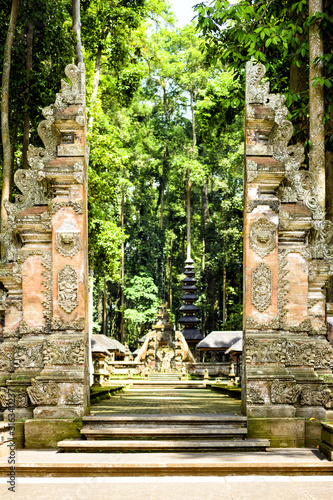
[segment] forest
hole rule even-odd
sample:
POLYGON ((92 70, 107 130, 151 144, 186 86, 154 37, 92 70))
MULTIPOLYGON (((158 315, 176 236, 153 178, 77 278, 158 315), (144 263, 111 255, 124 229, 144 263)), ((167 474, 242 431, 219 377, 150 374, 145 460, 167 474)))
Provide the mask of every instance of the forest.
POLYGON ((179 29, 168 0, 2 0, 0 13, 1 123, 0 169, 1 173, 1 230, 7 228, 4 201, 17 195, 12 176, 17 168, 27 168, 28 144, 41 145, 37 130, 42 108, 54 101, 66 64, 84 60, 87 77, 89 164, 89 266, 94 308, 94 333, 103 333, 129 343, 130 349, 135 349, 139 338, 152 326, 160 301, 167 302, 174 323, 181 315, 181 284, 186 256, 188 219, 187 215, 188 193, 191 201, 191 248, 196 272, 201 323, 200 328, 204 335, 214 330, 242 330, 243 285, 242 281, 243 265, 242 252, 245 64, 249 60, 264 63, 272 92, 284 93, 294 127, 293 141, 304 143, 307 153, 304 168, 308 168, 314 144, 309 132, 312 88, 318 88, 322 105, 320 130, 325 162, 333 168, 333 79, 333 6, 329 0, 324 0, 322 10, 313 11, 314 0, 241 0, 236 3, 220 0, 199 3, 195 6, 193 22, 179 29), (318 71, 312 76, 309 60, 315 58, 318 71), (316 53, 318 38, 322 49, 316 53))

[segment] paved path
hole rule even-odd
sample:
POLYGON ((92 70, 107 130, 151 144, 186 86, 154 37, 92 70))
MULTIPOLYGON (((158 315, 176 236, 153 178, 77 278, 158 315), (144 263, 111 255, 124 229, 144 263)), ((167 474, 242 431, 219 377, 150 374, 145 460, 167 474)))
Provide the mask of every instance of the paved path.
POLYGON ((132 387, 121 394, 113 396, 108 400, 104 400, 91 406, 91 415, 128 414, 205 414, 224 413, 241 415, 240 401, 223 394, 215 392, 210 389, 153 388, 136 387, 132 387))
POLYGON ((303 476, 293 477, 277 476, 273 477, 257 476, 247 476, 243 477, 235 476, 227 477, 163 477, 155 478, 147 477, 137 478, 125 477, 47 478, 19 478, 15 493, 8 492, 4 477, 0 479, 0 495, 2 499, 13 498, 17 500, 74 500, 78 499, 87 500, 101 498, 116 500, 239 500, 333 500, 333 476, 311 477, 303 476))

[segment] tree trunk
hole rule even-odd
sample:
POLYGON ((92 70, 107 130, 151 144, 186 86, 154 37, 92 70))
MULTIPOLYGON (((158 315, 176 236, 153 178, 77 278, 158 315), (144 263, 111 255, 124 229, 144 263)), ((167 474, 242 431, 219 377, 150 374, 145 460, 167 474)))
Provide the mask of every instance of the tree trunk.
POLYGON ((77 41, 75 49, 76 49, 76 64, 85 62, 83 60, 82 46, 81 41, 81 32, 80 9, 80 0, 72 0, 72 28, 75 33, 76 33, 77 37, 77 41))
POLYGON ((27 87, 25 93, 25 100, 24 121, 23 144, 22 158, 23 168, 28 168, 28 162, 27 155, 29 143, 30 124, 29 107, 30 78, 32 67, 33 41, 34 27, 32 22, 29 22, 27 38, 26 60, 27 82, 27 87))
POLYGON ((103 300, 103 333, 106 337, 107 333, 107 291, 106 278, 104 275, 104 281, 103 300))
POLYGON ((1 199, 1 233, 7 228, 7 213, 4 204, 5 200, 9 200, 11 191, 12 174, 11 153, 11 148, 9 126, 9 88, 11 64, 11 53, 15 32, 16 23, 19 6, 19 0, 13 0, 12 4, 10 20, 4 50, 2 82, 1 111, 1 128, 3 152, 3 179, 1 199))
POLYGON ((195 90, 191 89, 190 94, 190 100, 192 119, 192 125, 193 143, 193 154, 197 143, 196 132, 195 114, 194 105, 194 91, 195 90))
MULTIPOLYGON (((323 41, 320 28, 320 21, 310 24, 309 31, 309 53, 310 57, 309 66, 309 104, 310 126, 309 137, 312 144, 310 151, 309 162, 309 170, 313 174, 319 202, 325 210, 325 128, 323 123, 324 109, 324 87, 319 83, 313 84, 314 79, 323 75, 323 61, 316 61, 317 58, 323 56, 323 41)), ((323 12, 323 4, 322 0, 309 0, 309 17, 313 16, 318 12, 323 12)))
MULTIPOLYGON (((124 273, 125 251, 125 243, 122 239, 121 254, 121 312, 120 335, 120 342, 123 343, 125 338, 124 331, 124 311, 125 305, 124 296, 125 280, 124 273)), ((122 193, 121 212, 121 225, 122 233, 124 230, 124 213, 125 197, 125 193, 124 188, 122 193)))
POLYGON ((187 189, 187 260, 191 259, 191 181, 190 174, 191 172, 189 168, 188 172, 187 189))
POLYGON ((226 320, 226 270, 224 266, 223 271, 223 281, 222 300, 222 323, 225 324, 226 320))
MULTIPOLYGON (((99 83, 100 73, 101 62, 102 50, 102 45, 100 44, 98 48, 98 49, 95 62, 94 75, 93 88, 91 98, 91 104, 93 105, 97 97, 99 83)), ((88 128, 91 129, 93 124, 94 117, 91 115, 89 118, 88 124, 88 128)))
POLYGON ((160 183, 160 229, 163 230, 163 225, 164 205, 164 200, 165 180, 168 157, 168 144, 166 144, 164 155, 162 169, 163 167, 162 173, 162 177, 160 183))

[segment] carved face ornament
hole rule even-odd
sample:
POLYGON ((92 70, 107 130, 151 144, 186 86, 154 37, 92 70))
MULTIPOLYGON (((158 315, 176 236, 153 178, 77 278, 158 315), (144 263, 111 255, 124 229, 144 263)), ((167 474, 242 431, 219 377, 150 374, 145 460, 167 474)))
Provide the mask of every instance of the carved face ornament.
POLYGON ((251 225, 250 234, 250 245, 253 250, 262 258, 269 254, 275 249, 276 245, 276 225, 270 221, 264 218, 260 218, 251 225))

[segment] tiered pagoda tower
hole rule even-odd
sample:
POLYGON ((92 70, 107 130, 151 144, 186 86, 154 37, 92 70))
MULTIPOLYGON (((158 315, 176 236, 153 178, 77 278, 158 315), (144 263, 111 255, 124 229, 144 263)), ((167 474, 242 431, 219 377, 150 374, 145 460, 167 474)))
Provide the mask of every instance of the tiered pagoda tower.
POLYGON ((180 309, 180 311, 185 315, 179 319, 179 323, 184 326, 182 333, 190 348, 194 348, 197 343, 203 338, 202 333, 197 328, 200 321, 196 314, 198 313, 199 307, 194 304, 198 298, 195 292, 197 291, 196 283, 197 281, 195 277, 194 262, 190 256, 186 261, 184 273, 186 276, 183 280, 183 284, 182 289, 184 293, 181 298, 184 302, 180 309))

